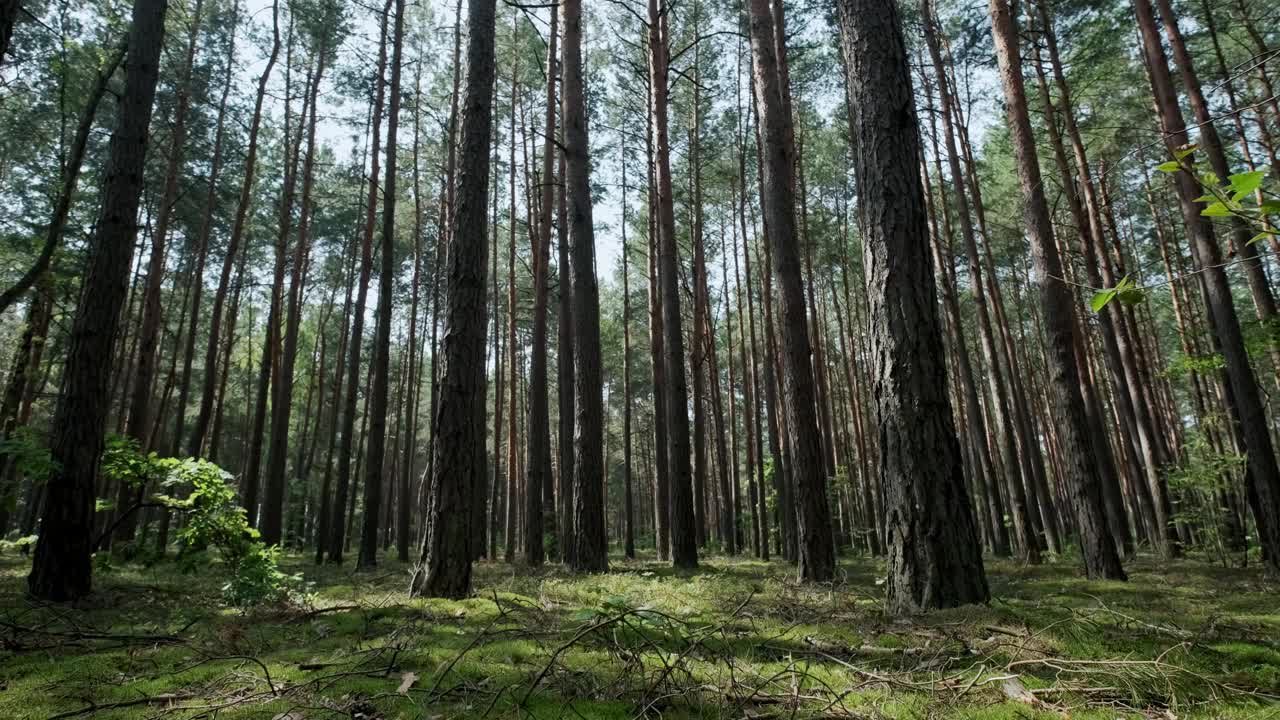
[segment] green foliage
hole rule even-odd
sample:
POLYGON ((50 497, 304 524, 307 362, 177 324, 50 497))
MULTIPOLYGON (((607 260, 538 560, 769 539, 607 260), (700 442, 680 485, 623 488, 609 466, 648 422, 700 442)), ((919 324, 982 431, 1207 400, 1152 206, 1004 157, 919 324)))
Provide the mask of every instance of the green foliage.
MULTIPOLYGON (((1174 514, 1175 521, 1194 524, 1205 537, 1203 544, 1216 552, 1221 562, 1226 565, 1228 552, 1223 535, 1223 516, 1234 511, 1222 506, 1219 500, 1226 492, 1235 490, 1246 464, 1246 456, 1228 451, 1220 451, 1209 441, 1204 428, 1200 428, 1189 435, 1182 461, 1168 474, 1168 483, 1172 494, 1183 498, 1174 514)), ((1221 417, 1209 419, 1209 424, 1221 424, 1221 417)))
MULTIPOLYGON (((134 487, 143 487, 156 479, 167 494, 154 495, 153 500, 185 515, 185 522, 177 536, 180 547, 177 564, 185 572, 195 572, 212 562, 211 551, 216 552, 217 558, 229 571, 229 580, 221 587, 223 599, 229 604, 239 608, 290 600, 301 587, 300 577, 282 572, 279 567, 280 549, 263 545, 256 530, 248 525, 245 510, 238 505, 231 475, 212 462, 195 458, 161 458, 155 453, 142 453, 136 439, 111 435, 107 440, 101 467, 104 476, 134 487)), ((111 506, 110 502, 98 500, 99 512, 111 506)))
POLYGON ((1225 367, 1225 361, 1221 354, 1213 354, 1196 356, 1184 355, 1178 355, 1170 363, 1169 367, 1164 371, 1166 376, 1175 379, 1183 378, 1192 373, 1204 375, 1215 372, 1225 367))
POLYGON ((40 434, 27 425, 15 428, 6 438, 0 440, 0 457, 10 458, 17 473, 37 483, 44 483, 58 468, 40 434))
POLYGON ((1217 174, 1207 168, 1203 162, 1195 162, 1193 156, 1199 145, 1193 144, 1174 152, 1175 159, 1156 165, 1157 170, 1168 173, 1186 172, 1196 179, 1206 192, 1195 200, 1206 205, 1200 213, 1203 217, 1216 218, 1240 218, 1259 231, 1248 241, 1252 244, 1268 237, 1280 236, 1280 231, 1275 230, 1268 221, 1267 216, 1280 213, 1280 201, 1269 199, 1263 185, 1268 173, 1266 168, 1229 175, 1225 184, 1217 174))
POLYGON ((161 470, 160 461, 156 453, 145 454, 141 452, 139 440, 128 436, 111 434, 106 437, 100 468, 100 472, 104 478, 136 488, 141 487, 161 470))
POLYGON ((178 535, 180 545, 179 564, 190 571, 207 562, 209 548, 215 549, 231 577, 222 588, 223 599, 233 606, 243 608, 261 604, 287 601, 300 588, 300 576, 285 574, 279 567, 280 549, 275 546, 268 547, 261 542, 258 532, 247 524, 245 509, 236 504, 235 491, 229 483, 232 476, 213 463, 202 459, 169 459, 157 461, 165 469, 167 478, 162 484, 166 488, 190 488, 186 498, 163 497, 163 501, 171 507, 187 514, 187 522, 178 535))
POLYGON ((1137 286, 1131 278, 1126 275, 1113 288, 1105 288, 1096 292, 1091 299, 1091 308, 1096 314, 1113 300, 1117 300, 1126 305, 1135 305, 1145 300, 1145 291, 1137 286))
POLYGON ((38 539, 37 535, 32 534, 27 536, 19 537, 12 539, 0 539, 0 555, 22 550, 24 548, 33 548, 38 539))

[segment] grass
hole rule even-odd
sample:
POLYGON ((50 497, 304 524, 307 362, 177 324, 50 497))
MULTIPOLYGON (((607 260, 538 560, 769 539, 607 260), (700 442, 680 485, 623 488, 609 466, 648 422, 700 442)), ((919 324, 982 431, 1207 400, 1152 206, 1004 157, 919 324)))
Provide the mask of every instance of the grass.
POLYGON ((608 575, 572 576, 553 566, 537 572, 493 562, 476 564, 476 597, 460 602, 408 598, 408 566, 387 562, 373 574, 310 566, 301 556, 287 558, 291 572, 303 572, 312 588, 306 604, 240 613, 219 605, 219 567, 184 576, 170 565, 120 567, 98 572, 95 594, 75 608, 34 604, 24 598, 26 559, 11 554, 0 562, 0 718, 196 718, 300 720, 319 718, 618 718, 993 718, 1280 718, 1280 602, 1257 570, 1225 569, 1191 559, 1164 564, 1145 558, 1129 563, 1130 583, 1088 581, 1068 562, 1029 567, 988 560, 993 599, 989 606, 952 609, 902 621, 882 616, 878 563, 853 557, 842 562, 842 582, 822 587, 796 584, 785 564, 713 557, 697 572, 679 573, 652 560, 616 561, 608 575))

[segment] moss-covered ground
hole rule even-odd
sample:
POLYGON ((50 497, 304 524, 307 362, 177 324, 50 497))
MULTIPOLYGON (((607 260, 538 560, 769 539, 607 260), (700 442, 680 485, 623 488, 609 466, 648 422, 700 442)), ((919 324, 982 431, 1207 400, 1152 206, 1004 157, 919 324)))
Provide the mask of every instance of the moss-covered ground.
POLYGON ((170 565, 120 567, 98 572, 93 596, 74 607, 35 604, 24 598, 26 560, 13 554, 0 557, 0 718, 199 718, 297 720, 320 718, 841 718, 1280 718, 1280 589, 1253 569, 1226 569, 1192 559, 1167 564, 1145 558, 1129 563, 1129 583, 1086 581, 1073 562, 1027 567, 988 559, 991 605, 950 610, 904 620, 883 617, 877 562, 846 558, 839 584, 799 586, 785 564, 713 558, 695 572, 677 573, 651 559, 614 563, 608 575, 573 576, 554 566, 536 572, 499 563, 477 563, 475 597, 457 602, 408 598, 408 567, 388 562, 371 574, 311 566, 301 557, 288 558, 291 571, 304 573, 312 591, 306 603, 242 613, 221 605, 219 567, 184 575, 170 565))

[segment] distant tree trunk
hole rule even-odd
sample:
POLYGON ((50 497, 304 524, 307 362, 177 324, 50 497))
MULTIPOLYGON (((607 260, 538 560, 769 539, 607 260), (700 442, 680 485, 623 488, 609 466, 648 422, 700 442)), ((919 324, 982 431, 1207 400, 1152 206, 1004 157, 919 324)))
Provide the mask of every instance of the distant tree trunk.
POLYGON ((235 64, 236 34, 240 18, 238 4, 233 11, 228 37, 222 91, 218 107, 213 146, 203 215, 195 242, 196 260, 191 275, 190 325, 182 355, 182 370, 180 376, 170 455, 177 457, 181 453, 186 430, 186 416, 189 400, 194 358, 204 292, 204 274, 219 195, 219 183, 224 162, 228 97, 232 87, 235 64))
MULTIPOLYGON (((750 281, 744 286, 741 279, 735 228, 733 253, 734 261, 734 280, 740 329, 741 327, 741 318, 746 317, 750 330, 750 335, 740 330, 741 338, 739 350, 743 390, 743 411, 746 452, 747 503, 751 518, 751 548, 753 555, 759 557, 761 553, 761 517, 758 511, 758 486, 756 480, 756 468, 760 461, 757 454, 758 440, 758 405, 756 401, 755 376, 755 338, 753 313, 745 310, 743 300, 745 294, 750 303, 750 281)), ((735 212, 742 218, 741 199, 738 183, 733 182, 735 212)), ((738 180, 743 180, 740 173, 738 180)))
POLYGON ((422 563, 412 579, 410 593, 414 596, 460 598, 470 594, 473 534, 473 505, 484 500, 478 493, 484 488, 485 390, 484 350, 487 319, 486 303, 487 204, 492 124, 492 99, 495 76, 495 0, 472 0, 468 10, 467 80, 462 129, 462 164, 458 188, 458 202, 450 230, 448 307, 444 340, 444 363, 440 402, 434 419, 432 497, 427 537, 422 552, 422 563))
POLYGON ((357 270, 355 266, 359 252, 352 242, 349 251, 350 260, 345 262, 345 294, 342 310, 343 323, 337 349, 332 382, 333 386, 329 414, 329 429, 324 472, 321 486, 315 537, 315 552, 314 561, 316 565, 322 564, 327 550, 334 505, 331 490, 334 454, 337 446, 337 433, 339 425, 344 373, 343 360, 346 356, 347 345, 352 322, 350 313, 357 270))
MULTIPOLYGON (((648 305, 651 371, 653 384, 654 493, 653 497, 655 544, 657 558, 661 561, 670 560, 670 488, 666 409, 666 381, 662 297, 658 278, 659 256, 661 243, 657 217, 658 192, 654 146, 654 112, 646 112, 647 221, 648 305)), ((649 86, 648 97, 652 98, 652 72, 645 77, 649 86)))
MULTIPOLYGON (((282 545, 284 541, 284 507, 287 480, 286 470, 296 368, 306 277, 310 251, 310 204, 312 192, 316 146, 315 135, 319 89, 329 50, 322 44, 316 50, 316 66, 311 75, 300 123, 297 144, 302 147, 304 131, 306 136, 306 149, 302 168, 303 182, 298 231, 290 262, 290 278, 288 304, 283 337, 283 348, 279 361, 279 375, 274 385, 272 402, 271 443, 268 453, 267 475, 261 527, 263 542, 282 545)), ((285 250, 292 211, 292 194, 295 181, 291 179, 286 182, 287 197, 281 212, 281 251, 285 250)), ((305 446, 305 432, 299 435, 305 446)))
POLYGON ((137 0, 133 6, 124 94, 120 98, 119 122, 111 139, 100 213, 90 245, 92 253, 73 322, 62 387, 54 416, 51 456, 57 468, 46 481, 45 509, 27 589, 37 599, 58 602, 80 599, 91 591, 91 559, 93 540, 94 486, 104 442, 103 429, 110 400, 107 391, 116 334, 132 261, 150 123, 164 37, 164 25, 167 3, 163 0, 137 0))
POLYGON ((981 258, 968 209, 969 197, 966 190, 966 177, 961 167, 953 129, 953 92, 950 87, 945 63, 940 48, 931 0, 923 0, 920 11, 925 18, 925 34, 936 75, 941 103, 942 132, 953 183, 960 207, 958 214, 970 272, 970 286, 977 312, 983 357, 986 362, 988 383, 993 405, 995 443, 999 450, 1004 481, 1015 531, 1018 552, 1024 561, 1039 563, 1039 540, 1034 533, 1028 500, 1022 478, 1012 417, 1014 413, 1008 391, 1007 378, 996 347, 982 274, 981 258))
MULTIPOLYGON (((201 456, 214 411, 215 399, 222 375, 218 372, 218 359, 222 345, 221 327, 226 296, 237 257, 242 257, 241 246, 248 219, 248 212, 253 198, 259 135, 263 106, 271 73, 277 61, 281 45, 279 29, 279 1, 273 2, 272 46, 267 63, 259 79, 253 114, 249 126, 243 181, 230 236, 228 240, 218 285, 210 313, 210 322, 200 406, 187 450, 188 455, 194 457, 201 456)), ((231 318, 231 327, 234 327, 234 313, 231 318)), ((210 457, 216 459, 216 453, 210 452, 210 457)))
POLYGON ((784 378, 784 404, 790 443, 792 475, 796 510, 799 575, 803 580, 828 581, 834 576, 835 562, 830 513, 825 491, 826 483, 822 444, 816 414, 816 396, 798 247, 795 234, 794 159, 784 138, 790 120, 784 117, 777 45, 773 41, 775 22, 766 0, 751 0, 750 15, 756 102, 762 142, 762 172, 765 189, 763 210, 768 223, 774 272, 779 283, 782 342, 781 353, 784 378))
POLYGON ((1049 372, 1066 479, 1087 574, 1090 578, 1126 579, 1103 506, 1101 482, 1092 460, 1093 454, 1074 352, 1075 343, 1072 298, 1065 284, 1039 168, 1037 152, 1028 113, 1016 27, 1006 0, 990 0, 989 6, 1016 161, 1025 202, 1024 220, 1031 244, 1040 287, 1040 299, 1048 341, 1045 361, 1049 372))
MULTIPOLYGON (((1203 91, 1185 40, 1178 25, 1177 17, 1169 0, 1156 0, 1165 34, 1177 65, 1188 99, 1196 120, 1201 146, 1209 160, 1210 166, 1219 178, 1226 178, 1233 173, 1227 162, 1222 142, 1215 127, 1213 115, 1203 91)), ((1254 304, 1257 317, 1264 324, 1272 324, 1276 314, 1276 304, 1265 268, 1258 255, 1258 244, 1249 242, 1254 233, 1242 218, 1236 217, 1231 219, 1232 246, 1243 260, 1246 278, 1254 304)), ((1273 363, 1280 365, 1280 340, 1273 335, 1270 349, 1273 363)))
POLYGON ((964 485, 961 456, 946 388, 943 345, 936 309, 934 278, 929 258, 925 200, 919 177, 920 142, 904 41, 896 5, 886 0, 841 0, 839 6, 842 40, 847 68, 851 130, 866 270, 865 285, 873 322, 873 387, 881 453, 880 477, 885 490, 888 549, 887 610, 896 615, 986 601, 989 595, 982 562, 981 547, 964 485))
MULTIPOLYGON (((1095 460, 1103 486, 1103 495, 1112 536, 1128 556, 1133 553, 1133 544, 1128 529, 1127 515, 1120 492, 1119 478, 1105 429, 1106 425, 1095 385, 1088 381, 1083 394, 1094 446, 1095 460)), ((1093 240, 1094 227, 1078 192, 1056 123, 1049 123, 1047 127, 1059 172, 1064 179, 1064 193, 1078 233, 1088 281, 1092 287, 1102 287, 1093 240)), ((1099 313, 1102 336, 1115 396, 1122 412, 1128 416, 1132 414, 1127 386, 1119 373, 1122 363, 1112 321, 1113 306, 1099 313)), ((1059 104, 1069 135, 1082 156, 1084 151, 1076 128, 1068 90, 1057 62, 1056 42, 1050 26, 1046 2, 1037 3, 1046 43, 1054 60, 1055 71, 1059 80, 1059 104)), ((1056 112, 1037 44, 1035 67, 1045 105, 1046 117, 1053 118, 1056 112)), ((1077 334, 1077 357, 1082 357, 1087 338, 1077 334)), ((1083 169, 1081 181, 1087 180, 1088 166, 1086 162, 1079 166, 1083 169)), ((1085 364, 1080 363, 1082 374, 1087 376, 1085 364)), ((1093 195, 1090 188, 1085 196, 1093 195)))
POLYGON ((561 109, 564 132, 565 182, 568 210, 568 230, 572 277, 573 311, 575 417, 573 481, 574 501, 575 551, 571 567, 578 572, 604 572, 608 570, 607 543, 604 521, 603 417, 598 288, 595 274, 594 235, 589 169, 589 147, 582 60, 582 0, 563 0, 561 7, 563 32, 561 109))
MULTIPOLYGON (((708 414, 705 380, 706 363, 710 339, 704 333, 707 313, 706 282, 706 264, 701 173, 701 85, 700 72, 701 42, 693 42, 692 89, 692 114, 688 150, 690 237, 693 253, 691 288, 693 303, 690 364, 689 373, 692 380, 693 432, 693 486, 695 533, 699 547, 705 547, 707 539, 707 513, 708 473, 707 436, 708 414)), ((691 8, 694 36, 699 34, 699 8, 696 0, 691 8)))
MULTIPOLYGON (((1211 227, 1200 214, 1201 207, 1194 199, 1201 194, 1196 180, 1184 171, 1175 174, 1178 197, 1194 257, 1202 279, 1210 323, 1214 336, 1220 344, 1228 380, 1234 400, 1231 404, 1233 418, 1242 434, 1254 493, 1251 500, 1268 571, 1280 574, 1280 473, 1258 384, 1249 360, 1230 287, 1222 262, 1221 252, 1211 227)), ((1149 0, 1134 0, 1150 80, 1167 149, 1171 154, 1189 141, 1149 0)))
POLYGON ((548 295, 551 232, 554 201, 554 178, 556 111, 556 65, 558 58, 558 9, 552 8, 549 14, 550 25, 547 56, 546 111, 544 130, 539 210, 533 258, 534 311, 530 355, 529 406, 526 472, 526 516, 525 562, 533 568, 543 564, 545 553, 543 537, 547 523, 543 520, 553 519, 554 503, 546 503, 547 491, 553 482, 550 443, 547 354, 548 295))
POLYGON ((624 558, 635 559, 635 518, 632 481, 632 410, 630 309, 629 256, 630 249, 627 240, 627 157, 626 134, 620 132, 620 150, 622 185, 621 189, 622 209, 621 221, 622 247, 621 253, 623 286, 623 446, 623 479, 624 483, 623 514, 624 558))
POLYGON ((560 182, 557 197, 558 295, 558 357, 557 362, 558 414, 557 458, 560 494, 559 505, 562 522, 562 551, 564 563, 571 565, 576 552, 573 477, 573 442, 575 409, 574 386, 574 342, 572 326, 572 298, 567 223, 567 203, 563 180, 566 171, 564 155, 559 153, 560 182))
POLYGON ((361 569, 371 569, 377 566, 378 535, 380 521, 379 508, 382 497, 390 378, 391 324, 394 301, 394 278, 397 266, 395 256, 397 165, 397 136, 401 103, 401 69, 403 48, 405 0, 396 0, 390 77, 385 179, 383 185, 383 222, 381 238, 381 263, 377 323, 374 341, 374 378, 368 412, 370 417, 364 491, 364 511, 361 543, 357 566, 361 569))
MULTIPOLYGON (((738 111, 736 146, 738 165, 736 188, 736 208, 742 240, 743 267, 745 284, 739 286, 741 295, 745 293, 749 335, 743 340, 750 340, 745 353, 744 364, 749 392, 746 396, 748 417, 750 424, 748 465, 754 464, 754 475, 749 473, 749 496, 753 517, 753 544, 756 556, 766 561, 769 557, 769 531, 765 480, 764 443, 760 404, 765 393, 759 376, 760 350, 756 334, 754 293, 751 270, 750 236, 747 221, 747 189, 745 125, 742 119, 749 114, 742 111, 741 90, 739 86, 735 90, 735 107, 738 111)), ((740 39, 737 73, 741 75, 742 55, 740 39)), ((737 251, 735 246, 735 281, 737 270, 736 261, 737 251)))
MULTIPOLYGON (((739 272, 737 265, 736 237, 725 247, 722 227, 721 273, 722 281, 722 297, 726 321, 726 348, 728 411, 729 455, 731 486, 731 502, 726 504, 723 521, 729 526, 726 531, 729 542, 728 553, 734 556, 742 552, 743 539, 740 526, 742 509, 741 492, 740 436, 737 429, 738 408, 736 398, 737 377, 735 373, 733 321, 732 316, 735 305, 730 300, 727 255, 732 252, 734 256, 734 284, 737 289, 739 272)), ((740 345, 745 338, 741 328, 742 314, 740 294, 735 293, 740 345)), ((731 234, 736 236, 736 224, 732 215, 728 222, 731 234)), ((745 397, 746 378, 744 374, 743 381, 745 397)), ((749 462, 747 468, 749 479, 751 470, 749 462)), ((748 431, 748 446, 750 441, 748 431)))
POLYGON ((650 97, 655 139, 658 258, 657 275, 661 289, 664 356, 665 412, 670 500, 670 552, 673 565, 678 568, 697 567, 697 542, 689 442, 688 397, 684 364, 684 341, 681 326, 678 244, 675 232, 668 132, 668 14, 664 0, 648 0, 650 97))
POLYGON ((386 0, 382 13, 378 59, 374 80, 374 99, 372 112, 369 186, 366 200, 364 225, 361 240, 360 269, 348 348, 346 391, 338 453, 338 477, 329 530, 328 562, 341 564, 347 539, 345 517, 349 494, 354 503, 354 495, 351 486, 353 456, 357 451, 355 440, 355 420, 358 410, 358 400, 360 385, 360 363, 363 347, 364 318, 372 267, 372 246, 379 186, 378 181, 381 151, 381 130, 385 85, 383 81, 387 59, 388 24, 394 0, 386 0))

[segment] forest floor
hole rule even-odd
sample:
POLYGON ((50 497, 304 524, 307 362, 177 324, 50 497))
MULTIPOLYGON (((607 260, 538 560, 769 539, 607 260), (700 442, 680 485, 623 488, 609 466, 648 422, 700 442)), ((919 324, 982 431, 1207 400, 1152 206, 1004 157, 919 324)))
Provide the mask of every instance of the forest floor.
POLYGON ((464 601, 412 600, 407 596, 408 567, 389 562, 372 574, 312 566, 298 555, 286 562, 313 585, 306 604, 241 613, 221 606, 219 567, 182 575, 172 564, 99 570, 93 596, 76 607, 36 605, 23 598, 27 562, 11 553, 0 558, 0 718, 201 718, 295 720, 338 718, 704 718, 1280 718, 1280 599, 1256 569, 1226 569, 1192 559, 1167 564, 1144 558, 1129 563, 1129 583, 1085 581, 1074 562, 1028 567, 988 559, 992 604, 939 612, 907 620, 887 620, 881 612, 881 566, 868 559, 845 559, 835 586, 798 586, 785 564, 713 558, 696 572, 678 573, 654 561, 615 562, 609 575, 574 577, 553 566, 537 573, 504 564, 477 563, 475 597, 464 601))

